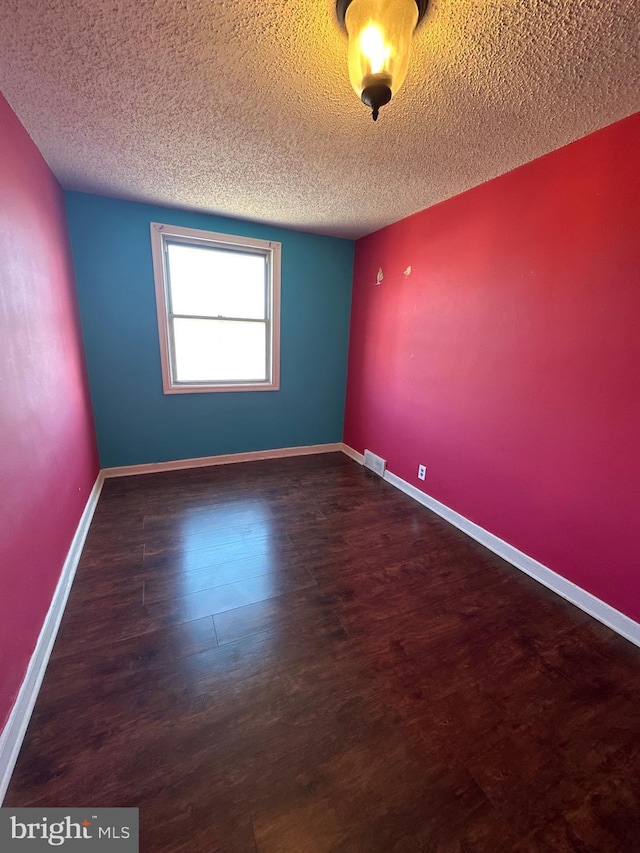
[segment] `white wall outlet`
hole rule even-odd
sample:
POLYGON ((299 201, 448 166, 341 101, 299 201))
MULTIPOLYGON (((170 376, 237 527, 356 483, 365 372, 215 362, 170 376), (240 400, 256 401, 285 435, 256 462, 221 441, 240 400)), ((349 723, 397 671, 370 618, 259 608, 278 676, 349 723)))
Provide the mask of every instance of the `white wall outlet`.
POLYGON ((418 479, 425 481, 426 475, 427 470, 425 465, 419 465, 418 470, 418 479))

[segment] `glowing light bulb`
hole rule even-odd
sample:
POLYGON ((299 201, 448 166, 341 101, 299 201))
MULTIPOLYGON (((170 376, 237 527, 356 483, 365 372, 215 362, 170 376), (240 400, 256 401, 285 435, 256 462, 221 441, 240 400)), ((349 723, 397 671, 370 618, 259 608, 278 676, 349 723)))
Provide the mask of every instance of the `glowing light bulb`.
POLYGON ((370 66, 370 73, 375 74, 382 72, 388 62, 390 55, 390 48, 385 45, 385 41, 382 33, 378 26, 372 23, 364 28, 360 35, 360 49, 369 62, 370 66))

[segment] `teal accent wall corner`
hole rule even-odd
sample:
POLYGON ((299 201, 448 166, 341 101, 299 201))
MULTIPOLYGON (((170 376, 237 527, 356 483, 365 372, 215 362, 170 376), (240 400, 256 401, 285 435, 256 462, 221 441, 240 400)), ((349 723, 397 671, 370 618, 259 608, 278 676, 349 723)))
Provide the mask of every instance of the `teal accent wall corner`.
POLYGON ((320 236, 220 217, 68 191, 65 198, 101 463, 104 468, 233 453, 342 441, 354 245, 352 241, 320 236), (280 242, 282 246, 281 304, 281 386, 279 391, 201 393, 173 395, 163 394, 150 235, 151 221, 280 242))

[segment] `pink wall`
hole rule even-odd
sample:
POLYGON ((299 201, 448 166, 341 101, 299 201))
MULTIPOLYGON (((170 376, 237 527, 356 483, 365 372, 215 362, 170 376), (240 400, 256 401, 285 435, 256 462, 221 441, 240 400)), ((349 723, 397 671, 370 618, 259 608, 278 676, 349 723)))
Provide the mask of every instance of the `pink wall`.
POLYGON ((4 726, 23 679, 52 598, 70 543, 99 469, 78 317, 61 188, 6 101, 0 96, 0 623, 0 729, 4 726))
POLYGON ((365 447, 386 458, 391 471, 635 619, 640 620, 640 205, 638 166, 640 118, 635 115, 461 195, 361 239, 356 246, 345 433, 345 441, 361 453, 365 447), (417 481, 417 464, 428 465, 427 482, 417 481), (376 271, 382 266, 384 281, 376 287, 376 271), (411 276, 402 273, 411 264, 411 276))

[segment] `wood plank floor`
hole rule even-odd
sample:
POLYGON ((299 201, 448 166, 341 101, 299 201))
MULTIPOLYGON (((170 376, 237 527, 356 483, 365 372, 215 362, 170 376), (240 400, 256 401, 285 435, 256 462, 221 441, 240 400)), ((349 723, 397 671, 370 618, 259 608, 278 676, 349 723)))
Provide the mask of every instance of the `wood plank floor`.
POLYGON ((107 480, 95 515, 54 651, 5 803, 14 806, 139 806, 142 850, 199 853, 391 853, 468 851, 640 851, 640 651, 487 551, 343 455, 335 454, 107 480))

